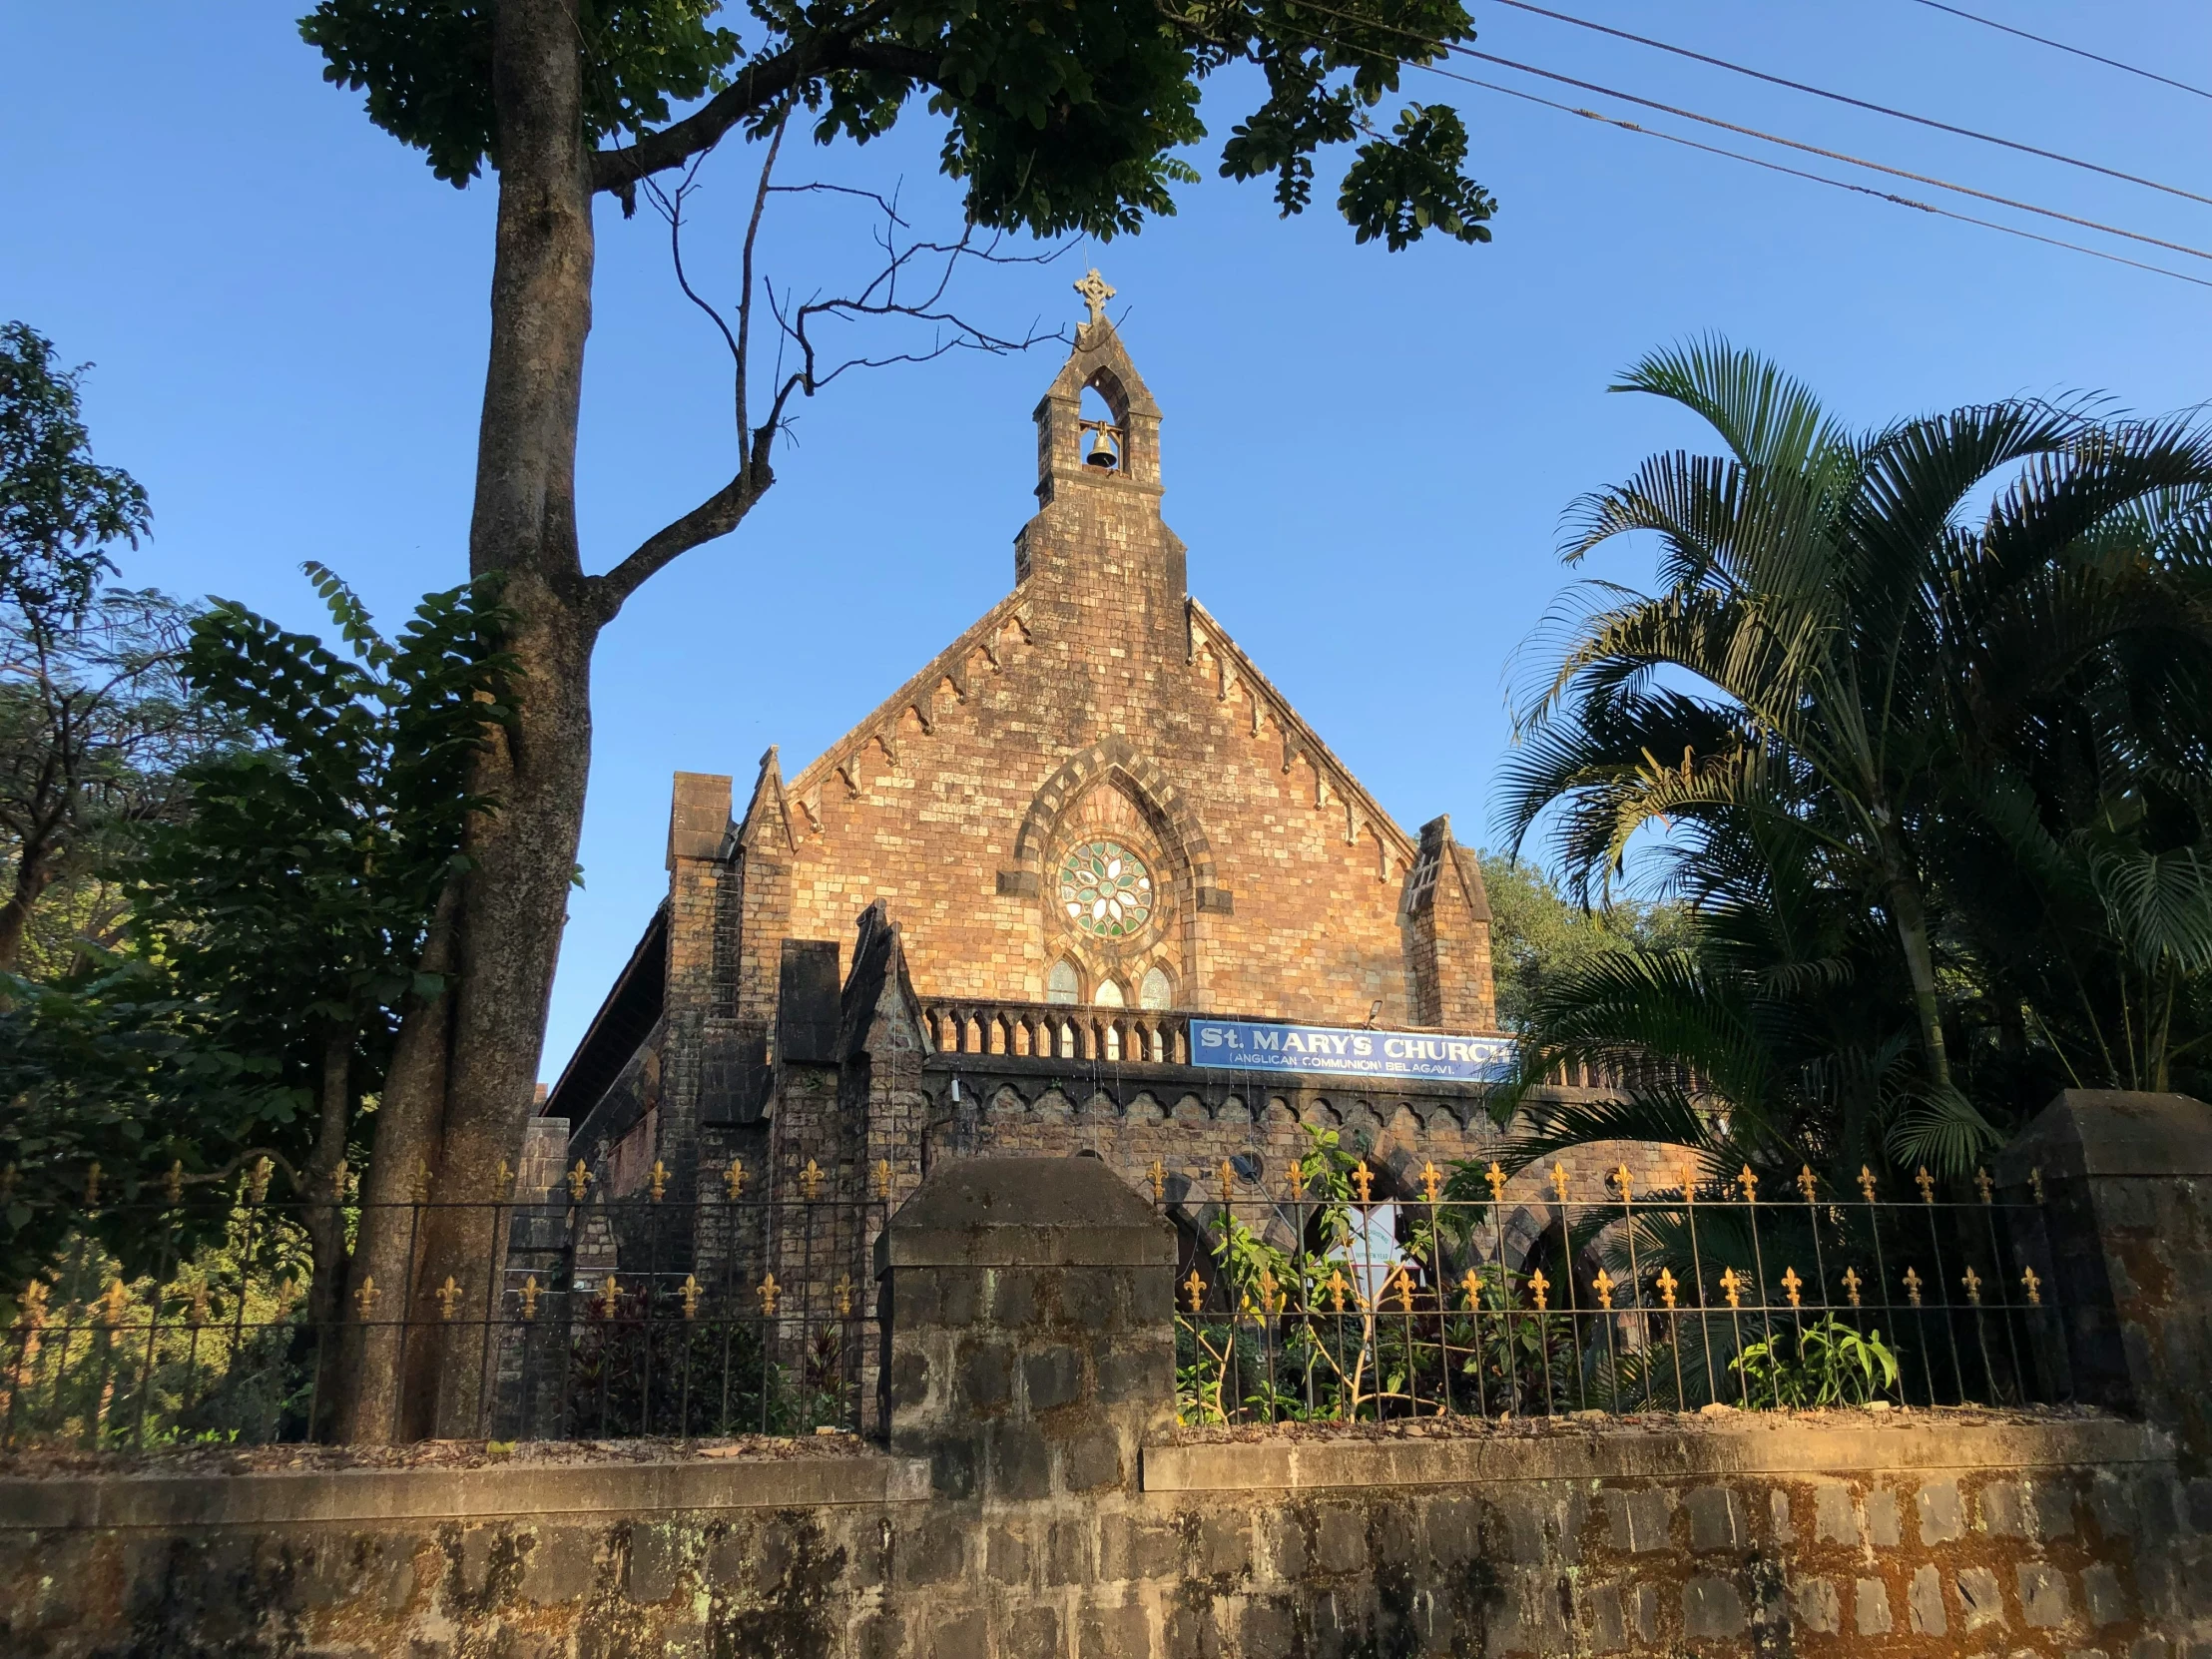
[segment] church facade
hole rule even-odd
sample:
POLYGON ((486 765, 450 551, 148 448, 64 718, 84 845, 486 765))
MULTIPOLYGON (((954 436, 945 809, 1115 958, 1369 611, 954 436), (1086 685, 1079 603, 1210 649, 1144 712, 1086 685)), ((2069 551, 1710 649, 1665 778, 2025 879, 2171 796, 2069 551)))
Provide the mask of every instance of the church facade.
POLYGON ((1212 1066, 1191 1035, 1208 1017, 1465 1038, 1495 1030, 1488 909, 1477 863, 1440 817, 1410 834, 1381 806, 1189 590, 1185 547, 1163 519, 1162 415, 1100 303, 1094 272, 1091 316, 1037 408, 1037 510, 1015 539, 1012 589, 825 753, 789 776, 772 748, 742 796, 725 776, 678 774, 667 846, 668 894, 548 1100, 533 1141, 535 1180, 581 1160, 610 1197, 634 1191, 656 1165, 679 1197, 698 1193, 735 1161, 786 1182, 811 1161, 836 1191, 858 1196, 887 1168, 895 1199, 935 1159, 988 1149, 1095 1154, 1184 1213, 1227 1160, 1249 1180, 1272 1183, 1323 1127, 1369 1157, 1385 1187, 1409 1194, 1426 1164, 1487 1155, 1497 1138, 1479 1081, 1264 1074, 1212 1066), (1085 419, 1084 392, 1097 392, 1107 414, 1085 419))

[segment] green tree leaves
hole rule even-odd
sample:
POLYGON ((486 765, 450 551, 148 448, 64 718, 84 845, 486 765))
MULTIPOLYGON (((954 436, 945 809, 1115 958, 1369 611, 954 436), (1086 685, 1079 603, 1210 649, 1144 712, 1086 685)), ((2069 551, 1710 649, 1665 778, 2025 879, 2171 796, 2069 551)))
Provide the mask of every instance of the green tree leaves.
MULTIPOLYGON (((463 187, 488 163, 497 167, 499 147, 491 84, 495 0, 322 0, 300 23, 301 36, 324 55, 326 82, 365 92, 371 122, 409 146, 424 151, 436 177, 463 187)), ((636 135, 669 119, 672 107, 716 89, 742 50, 737 35, 710 22, 721 0, 587 0, 574 7, 585 64, 585 126, 589 142, 636 135)))
MULTIPOLYGON (((716 135, 737 124, 756 131, 796 102, 812 112, 817 140, 866 142, 889 130, 915 98, 946 125, 939 166, 966 186, 969 218, 984 227, 1111 238, 1175 210, 1173 188, 1199 177, 1179 152, 1207 137, 1198 110, 1203 83, 1230 63, 1258 66, 1267 95, 1222 146, 1221 175, 1241 180, 1272 176, 1285 215, 1305 211, 1320 150, 1358 142, 1338 205, 1359 238, 1398 250, 1432 232, 1466 243, 1485 241, 1495 202, 1463 172, 1469 144, 1463 123, 1448 105, 1408 105, 1386 135, 1368 116, 1397 86, 1402 64, 1428 62, 1473 30, 1458 0, 1359 0, 1341 9, 1272 0, 1202 0, 1178 9, 1120 0, 894 0, 804 8, 759 0, 746 39, 723 23, 721 0, 606 0, 577 7, 587 142, 594 147, 664 137, 676 110, 714 94, 700 115, 716 135)), ((323 56, 325 80, 365 93, 370 120, 427 157, 435 175, 461 186, 500 159, 492 84, 492 0, 321 0, 299 27, 323 56)), ((670 166, 714 141, 703 132, 668 144, 670 166)))

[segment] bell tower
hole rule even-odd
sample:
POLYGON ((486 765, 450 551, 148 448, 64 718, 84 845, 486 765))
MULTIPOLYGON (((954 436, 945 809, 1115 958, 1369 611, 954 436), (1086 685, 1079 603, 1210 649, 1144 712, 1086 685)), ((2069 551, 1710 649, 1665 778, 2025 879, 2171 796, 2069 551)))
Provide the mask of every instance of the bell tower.
POLYGON ((1184 546, 1161 521, 1160 411, 1104 310, 1115 291, 1094 269, 1073 285, 1090 312, 1076 331, 1073 351, 1035 409, 1038 446, 1037 514, 1016 539, 1016 582, 1037 576, 1070 575, 1092 555, 1110 560, 1121 572, 1157 589, 1160 599, 1180 605, 1187 592, 1184 546), (1094 393, 1104 406, 1104 415, 1085 418, 1084 393, 1094 393))

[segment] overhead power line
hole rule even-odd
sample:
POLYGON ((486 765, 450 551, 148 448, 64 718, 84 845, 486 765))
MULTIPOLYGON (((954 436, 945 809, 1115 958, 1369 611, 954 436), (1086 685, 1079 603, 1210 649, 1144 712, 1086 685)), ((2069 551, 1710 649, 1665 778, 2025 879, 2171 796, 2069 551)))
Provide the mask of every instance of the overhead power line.
POLYGON ((2212 261, 2212 252, 2154 237, 1954 183, 1939 178, 1890 166, 1760 130, 1465 47, 1450 46, 1452 53, 1675 116, 1797 151, 1937 188, 2195 258, 2212 261))
POLYGON ((1712 145, 1584 108, 1561 103, 1521 90, 1430 64, 1413 66, 1433 75, 1711 155, 1731 159, 1783 175, 1874 198, 1931 215, 2073 252, 2197 285, 2212 287, 2212 280, 2091 247, 1951 210, 1890 192, 1800 169, 1720 146, 1712 145))
POLYGON ((1916 0, 1921 4, 1962 19, 2126 72, 2207 99, 2212 99, 2212 91, 2140 68, 2134 65, 2026 31, 1936 0, 1916 0))
POLYGON ((2212 198, 2085 160, 1890 107, 1758 70, 1737 63, 1533 4, 1530 0, 1492 0, 1500 4, 1732 72, 1736 74, 1845 105, 2074 167, 2209 206, 2212 198))
MULTIPOLYGON (((1891 166, 1800 141, 1464 46, 1431 40, 1415 31, 1392 25, 1376 25, 1423 42, 1431 49, 1481 61, 1774 145, 1921 184, 2202 260, 2212 261, 2211 251, 2150 236, 1917 172, 1891 166)), ((1349 21, 1366 21, 1309 1, 1309 9, 1349 21)))

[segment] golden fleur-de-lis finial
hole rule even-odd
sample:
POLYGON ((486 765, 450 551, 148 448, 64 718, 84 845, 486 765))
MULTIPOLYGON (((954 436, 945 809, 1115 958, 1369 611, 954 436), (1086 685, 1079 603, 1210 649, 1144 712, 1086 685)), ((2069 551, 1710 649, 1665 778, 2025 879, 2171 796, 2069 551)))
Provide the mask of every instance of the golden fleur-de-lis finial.
POLYGON ((733 1157, 722 1176, 728 1198, 732 1202, 737 1202, 742 1198, 749 1176, 741 1157, 733 1157))
POLYGON ((496 1181, 497 1192, 502 1198, 511 1193, 514 1177, 513 1171, 507 1159, 502 1158, 497 1166, 496 1181))
POLYGON ((1088 310, 1088 323, 1094 326, 1104 318, 1106 302, 1116 295, 1116 290, 1105 281, 1095 267, 1071 285, 1084 301, 1088 310))
POLYGON ((1364 1205, 1369 1204, 1372 1199, 1373 1173, 1363 1158, 1356 1164, 1353 1174, 1353 1181, 1359 1202, 1364 1205))
POLYGON ((1910 1304, 1915 1307, 1922 1306, 1922 1296, 1923 1282, 1915 1269, 1908 1267, 1905 1273, 1903 1281, 1908 1292, 1910 1304))
POLYGON ((1923 1195, 1924 1203, 1934 1204, 1936 1181, 1924 1164, 1919 1169, 1915 1179, 1923 1195))
POLYGON ((651 1202, 660 1203, 665 1195, 668 1173, 664 1162, 657 1158, 649 1173, 649 1195, 651 1202))
POLYGON ((452 1275, 448 1275, 442 1285, 433 1293, 439 1303, 442 1319, 449 1322, 454 1318, 459 1303, 464 1293, 452 1275))
POLYGON ((275 1165, 266 1155, 257 1159, 249 1171, 248 1197, 250 1203, 260 1204, 266 1201, 275 1165))
POLYGON ((2031 1267, 2023 1270, 2021 1280, 2029 1306, 2040 1306, 2040 1281, 2031 1267))
POLYGON ((102 1177, 102 1165, 96 1160, 89 1163, 86 1170, 84 1203, 88 1209, 97 1207, 99 1201, 102 1177))
POLYGON ((1529 1284, 1535 1307, 1538 1312, 1546 1311, 1549 1283, 1540 1269, 1530 1276, 1529 1284))
POLYGON ((1438 1202, 1441 1182, 1441 1176, 1432 1160, 1425 1161, 1420 1175, 1424 1199, 1427 1204, 1433 1205, 1438 1202))
POLYGON ((1324 1289, 1330 1300, 1332 1312, 1340 1314, 1344 1311, 1346 1293, 1349 1288, 1341 1272, 1334 1269, 1324 1289))
POLYGON ((876 1199, 887 1201, 892 1193, 892 1167, 889 1159, 879 1160, 875 1167, 874 1178, 874 1195, 876 1199))
POLYGON ((1960 1282, 1967 1293, 1971 1305, 1978 1306, 1980 1301, 1980 1290, 1983 1282, 1970 1265, 1966 1269, 1960 1282))
POLYGON ((566 1185, 573 1204, 580 1205, 583 1201, 592 1177, 584 1161, 579 1157, 566 1178, 566 1185))
POLYGON ((1189 1310, 1194 1315, 1200 1312, 1203 1305, 1205 1285, 1195 1266, 1184 1286, 1189 1310))
POLYGON ((1986 1169, 1981 1168, 1976 1171, 1975 1184, 1981 1201, 1985 1206, 1993 1202, 1994 1183, 1986 1169))
POLYGON ((1854 1268, 1847 1267, 1843 1277, 1843 1282, 1846 1288, 1849 1305, 1856 1309, 1862 1305, 1862 1281, 1854 1268))
POLYGON ((129 1295, 121 1277, 112 1279, 102 1300, 102 1305, 107 1324, 112 1327, 121 1326, 129 1307, 129 1295))
POLYGON ((1398 1311, 1402 1313, 1411 1313, 1413 1306, 1413 1284, 1409 1271, 1401 1263, 1396 1270, 1394 1284, 1398 1311))
POLYGON ((1507 1179, 1499 1163, 1493 1159, 1485 1173, 1485 1179, 1490 1189, 1493 1204, 1500 1202, 1507 1179))
POLYGON ((525 1322, 534 1321, 538 1302, 542 1294, 539 1284, 534 1274, 527 1276, 520 1293, 521 1314, 525 1322))
POLYGON ((594 1306, 598 1308, 603 1318, 612 1319, 616 1314, 619 1304, 619 1293, 616 1274, 608 1273, 602 1281, 600 1298, 596 1299, 594 1306))
POLYGON ((1480 1304, 1480 1280, 1475 1270, 1470 1267, 1463 1276, 1461 1284, 1467 1307, 1471 1309, 1478 1309, 1480 1304))
POLYGON ((180 1204, 182 1200, 184 1183, 184 1167, 181 1159, 173 1162, 164 1179, 164 1192, 168 1204, 174 1207, 180 1204))
POLYGON ((1292 1202, 1300 1202, 1304 1197, 1305 1177, 1302 1159, 1293 1159, 1286 1175, 1286 1200, 1292 1202))
POLYGON ((1257 1283, 1260 1292, 1262 1312, 1271 1315, 1277 1311, 1275 1306, 1279 1288, 1278 1283, 1270 1268, 1263 1267, 1257 1283))
MULTIPOLYGON (((382 1294, 376 1285, 372 1275, 364 1275, 361 1284, 354 1294, 359 1319, 365 1322, 372 1316, 374 1309, 382 1294)), ((196 1288, 195 1307, 195 1324, 205 1324, 206 1304, 206 1290, 204 1285, 196 1288)))
POLYGON ((1808 1162, 1802 1166, 1797 1185, 1809 1205, 1817 1201, 1818 1186, 1816 1177, 1808 1162))
POLYGON ((1568 1176, 1562 1163, 1555 1162, 1550 1178, 1560 1205, 1565 1206, 1568 1201, 1568 1176))
POLYGON ((1745 1283, 1731 1266, 1721 1276, 1720 1282, 1730 1309, 1739 1309, 1741 1305, 1741 1293, 1745 1283))
POLYGON ((824 1173, 815 1159, 811 1156, 800 1175, 803 1199, 808 1202, 814 1202, 819 1198, 824 1177, 824 1173))
POLYGON ((782 1290, 771 1271, 764 1278, 757 1290, 761 1303, 764 1317, 772 1317, 776 1314, 778 1299, 782 1290))
POLYGON ((1877 1184, 1875 1176, 1868 1165, 1863 1164, 1858 1180, 1865 1202, 1872 1206, 1876 1201, 1877 1184))
POLYGON ((431 1171, 426 1159, 418 1156, 414 1174, 414 1203, 425 1203, 429 1201, 431 1190, 431 1171))
MULTIPOLYGON (((329 1183, 330 1196, 333 1201, 343 1201, 348 1192, 349 1167, 346 1161, 342 1159, 335 1164, 330 1172, 329 1183)), ((506 1167, 503 1161, 502 1170, 506 1167)))
POLYGON ((1612 1175, 1612 1182, 1617 1188, 1624 1206, 1632 1201, 1632 1178, 1630 1168, 1623 1161, 1612 1175))
POLYGON ((1222 1201, 1225 1205, 1233 1202, 1234 1197, 1236 1172, 1230 1159, 1224 1158, 1219 1163, 1217 1173, 1222 1201))
POLYGON ((1671 1310, 1675 1308, 1679 1284, 1669 1269, 1663 1268, 1657 1282, 1664 1308, 1671 1310))
POLYGON ((681 1289, 681 1302, 684 1318, 688 1321, 694 1320, 697 1314, 700 1294, 700 1289, 695 1275, 687 1274, 681 1289))
POLYGON ((2033 1202, 2041 1206, 2045 1200, 2042 1171, 2039 1166, 2033 1166, 2029 1173, 2029 1181, 2033 1202))
POLYGON ((1698 1172, 1694 1161, 1684 1160, 1678 1170, 1678 1179, 1685 1204, 1693 1205, 1696 1201, 1698 1181, 1698 1172))
POLYGON ((839 1318, 850 1318, 853 1305, 853 1285, 849 1275, 841 1275, 833 1289, 837 1314, 839 1318))
POLYGON ((1758 1177, 1747 1162, 1740 1172, 1738 1179, 1746 1204, 1755 1204, 1757 1200, 1758 1177))
POLYGON ((1782 1282, 1789 1304, 1793 1309, 1801 1307, 1801 1294, 1803 1282, 1792 1267, 1787 1267, 1782 1282))
POLYGON ((1592 1284, 1599 1297, 1601 1311, 1610 1311, 1612 1307, 1612 1295, 1614 1288, 1614 1282, 1607 1271, 1602 1266, 1592 1284))
POLYGON ((1163 1162, 1155 1158, 1148 1173, 1156 1208, 1164 1204, 1165 1175, 1163 1162))

